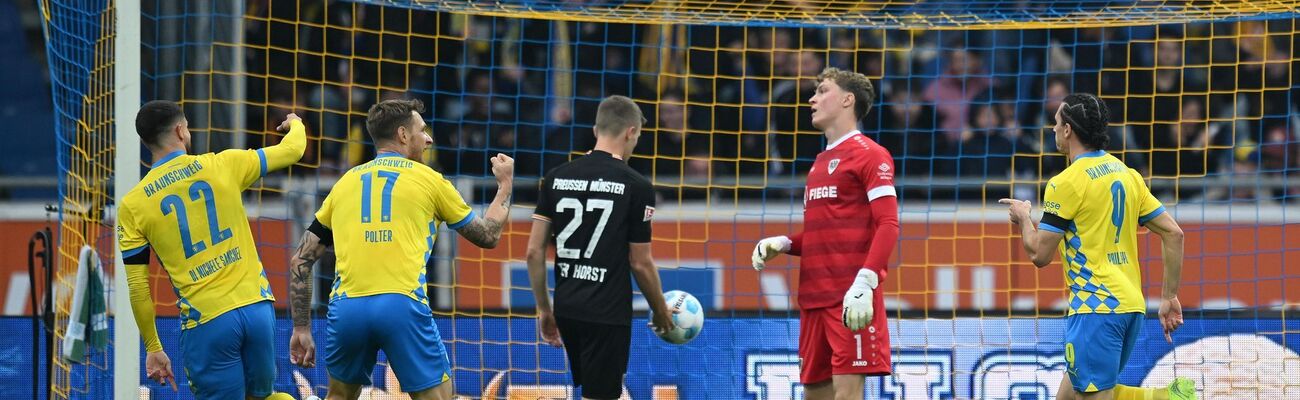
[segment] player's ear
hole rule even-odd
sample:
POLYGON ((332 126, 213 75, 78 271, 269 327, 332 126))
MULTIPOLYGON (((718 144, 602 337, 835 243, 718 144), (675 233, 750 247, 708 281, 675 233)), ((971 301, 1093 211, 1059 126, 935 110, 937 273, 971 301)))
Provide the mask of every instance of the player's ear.
POLYGON ((398 143, 402 145, 405 145, 410 143, 409 133, 410 133, 406 126, 398 126, 396 134, 394 138, 397 139, 398 143))
POLYGON ((177 122, 173 127, 172 132, 178 142, 185 143, 187 138, 187 134, 184 122, 177 122))

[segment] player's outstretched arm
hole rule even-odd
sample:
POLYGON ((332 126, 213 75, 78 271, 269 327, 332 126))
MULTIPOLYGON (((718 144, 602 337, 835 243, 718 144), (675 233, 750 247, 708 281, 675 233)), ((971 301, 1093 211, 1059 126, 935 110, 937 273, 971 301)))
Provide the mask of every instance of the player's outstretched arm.
POLYGON ((495 198, 485 211, 485 217, 476 218, 456 231, 476 246, 487 249, 496 248, 500 238, 502 228, 509 216, 510 203, 513 187, 513 159, 503 154, 498 154, 490 159, 492 166, 492 171, 496 178, 498 184, 498 188, 495 198))
POLYGON ((282 123, 276 129, 280 131, 288 130, 288 133, 278 144, 260 149, 259 150, 265 158, 266 166, 266 171, 278 170, 290 166, 299 160, 303 155, 307 144, 305 126, 300 117, 290 112, 282 123))
POLYGON ((323 228, 318 221, 314 221, 313 226, 303 233, 299 245, 290 262, 290 282, 291 314, 294 328, 290 343, 290 359, 292 363, 304 367, 310 368, 315 366, 315 347, 311 332, 311 301, 313 281, 312 276, 312 268, 315 263, 327 250, 327 246, 316 232, 323 228))
POLYGON ((1171 333, 1183 324, 1181 305, 1177 297, 1181 282, 1181 274, 1184 250, 1184 233, 1178 224, 1169 213, 1164 213, 1146 223, 1146 227, 1161 237, 1162 243, 1162 259, 1164 268, 1162 298, 1162 303, 1159 310, 1159 315, 1167 340, 1172 342, 1171 333))
POLYGON ((633 275, 646 300, 653 312, 654 318, 651 323, 656 333, 670 332, 674 327, 672 320, 672 311, 668 309, 663 293, 660 278, 652 256, 650 243, 629 243, 629 259, 633 275))
POLYGON ((1054 257, 1056 248, 1064 236, 1064 230, 1038 229, 1039 224, 1030 214, 1033 205, 1028 201, 1005 198, 998 201, 1000 203, 1009 205, 1009 210, 1010 221, 1021 229, 1023 247, 1034 265, 1041 268, 1049 265, 1054 257))
POLYGON ((561 346, 558 330, 548 293, 547 282, 546 253, 548 249, 550 240, 550 222, 534 218, 527 248, 526 259, 531 288, 535 300, 539 331, 544 342, 556 347, 561 346))

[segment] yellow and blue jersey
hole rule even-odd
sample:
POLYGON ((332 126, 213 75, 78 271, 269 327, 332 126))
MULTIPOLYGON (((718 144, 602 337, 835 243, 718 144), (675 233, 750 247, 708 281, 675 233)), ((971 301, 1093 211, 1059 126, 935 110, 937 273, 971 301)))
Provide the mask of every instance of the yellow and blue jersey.
POLYGON ((450 182, 437 172, 422 163, 406 159, 395 153, 381 153, 376 159, 353 168, 338 180, 316 215, 317 221, 330 231, 337 259, 335 280, 331 292, 330 301, 388 293, 405 295, 427 305, 425 266, 432 253, 439 225, 444 222, 456 230, 473 220, 473 212, 450 182))
POLYGON ((1140 266, 1138 256, 1137 228, 1164 212, 1164 207, 1152 194, 1140 175, 1117 158, 1102 151, 1095 151, 1081 155, 1065 170, 1049 181, 1043 199, 1043 216, 1039 229, 1065 234, 1060 246, 1067 283, 1070 291, 1068 316, 1084 312, 1101 314, 1145 312, 1146 306, 1142 291, 1140 266))
POLYGON ((211 320, 230 310, 253 303, 275 299, 260 261, 240 193, 268 172, 267 152, 260 150, 228 150, 217 154, 187 155, 177 151, 157 160, 137 186, 124 196, 119 208, 118 241, 124 260, 138 259, 140 254, 156 253, 175 290, 183 329, 188 329, 211 320))

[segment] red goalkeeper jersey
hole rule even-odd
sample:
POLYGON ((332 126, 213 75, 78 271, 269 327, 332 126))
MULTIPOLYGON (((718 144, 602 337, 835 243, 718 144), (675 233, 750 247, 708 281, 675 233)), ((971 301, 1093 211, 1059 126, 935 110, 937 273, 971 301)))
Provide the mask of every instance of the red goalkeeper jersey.
POLYGON ((817 156, 808 176, 804 197, 804 231, 792 237, 791 254, 801 256, 798 297, 801 310, 840 306, 844 295, 853 282, 858 270, 865 267, 876 271, 884 282, 888 259, 898 238, 897 203, 893 177, 893 164, 891 155, 885 148, 855 130, 831 144, 817 156))

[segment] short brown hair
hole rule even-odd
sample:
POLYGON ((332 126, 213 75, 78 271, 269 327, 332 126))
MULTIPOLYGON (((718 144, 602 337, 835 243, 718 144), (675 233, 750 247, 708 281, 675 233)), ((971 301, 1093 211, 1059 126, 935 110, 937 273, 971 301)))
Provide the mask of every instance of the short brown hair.
POLYGON ((377 142, 393 140, 399 127, 408 126, 413 123, 411 112, 424 113, 424 105, 419 99, 396 99, 382 101, 372 106, 368 111, 366 127, 373 141, 377 142))
POLYGON ((854 110, 856 119, 860 121, 869 113, 873 105, 876 95, 874 88, 870 80, 864 75, 859 73, 846 70, 842 70, 834 67, 827 67, 817 77, 819 82, 829 79, 845 91, 853 94, 855 99, 854 110))
POLYGON ((607 135, 617 135, 630 127, 643 125, 646 121, 640 109, 632 99, 624 96, 614 95, 603 100, 598 107, 595 124, 595 129, 598 134, 607 135))

